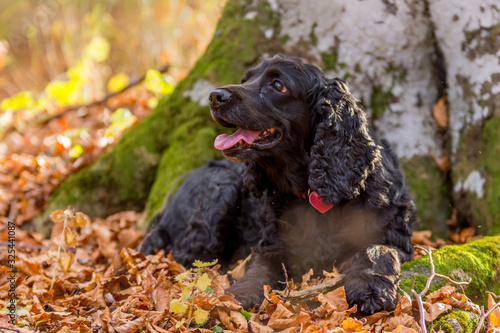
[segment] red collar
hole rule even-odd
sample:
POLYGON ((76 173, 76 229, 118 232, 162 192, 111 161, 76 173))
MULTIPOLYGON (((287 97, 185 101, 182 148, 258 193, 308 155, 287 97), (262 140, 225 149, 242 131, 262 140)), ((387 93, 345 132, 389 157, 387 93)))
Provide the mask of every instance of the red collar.
POLYGON ((305 199, 309 198, 309 201, 312 206, 322 213, 326 213, 329 210, 335 205, 331 204, 324 204, 324 203, 321 197, 315 192, 310 189, 309 190, 308 192, 304 192, 299 195, 298 196, 303 199, 305 199))

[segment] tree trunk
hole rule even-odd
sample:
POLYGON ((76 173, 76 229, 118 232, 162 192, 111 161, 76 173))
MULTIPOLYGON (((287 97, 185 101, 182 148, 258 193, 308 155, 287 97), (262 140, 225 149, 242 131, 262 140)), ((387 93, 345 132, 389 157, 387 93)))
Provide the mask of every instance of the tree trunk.
POLYGON ((454 160, 452 175, 454 199, 459 221, 462 225, 473 224, 481 234, 500 234, 500 165, 499 161, 500 151, 500 8, 498 1, 488 0, 465 2, 457 0, 429 0, 432 20, 436 23, 436 37, 447 64, 448 91, 450 106, 450 122, 449 133, 451 154, 454 160))
POLYGON ((159 105, 152 115, 125 135, 111 152, 102 157, 95 165, 72 176, 51 196, 47 212, 70 205, 91 215, 107 215, 123 209, 143 210, 145 202, 148 213, 146 220, 161 208, 165 195, 183 173, 202 164, 209 158, 223 158, 213 147, 213 139, 222 129, 211 121, 207 105, 207 95, 214 87, 239 81, 246 67, 256 63, 261 56, 279 53, 301 57, 319 66, 330 75, 347 79, 354 96, 361 100, 376 130, 389 141, 400 158, 418 207, 420 220, 418 228, 429 228, 439 235, 445 235, 447 228, 445 221, 450 217, 452 196, 459 211, 459 220, 484 226, 481 232, 495 232, 494 221, 500 221, 500 187, 494 188, 493 183, 500 183, 500 165, 491 162, 499 148, 495 127, 498 117, 500 67, 497 56, 500 32, 498 9, 491 0, 466 5, 457 0, 404 1, 400 0, 358 1, 290 0, 238 0, 228 1, 211 43, 186 79, 180 83, 173 95, 159 105), (450 107, 450 131, 438 130, 432 115, 433 106, 448 87, 450 107), (433 157, 442 158, 448 150, 455 162, 451 176, 437 167, 433 157))

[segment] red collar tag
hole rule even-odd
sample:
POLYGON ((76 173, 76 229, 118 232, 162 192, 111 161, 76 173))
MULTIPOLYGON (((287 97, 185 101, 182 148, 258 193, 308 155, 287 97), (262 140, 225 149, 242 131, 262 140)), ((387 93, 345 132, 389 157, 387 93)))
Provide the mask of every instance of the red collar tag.
POLYGON ((312 206, 322 213, 324 213, 331 209, 334 205, 332 204, 327 204, 329 205, 324 204, 322 198, 315 192, 311 192, 309 195, 309 201, 312 206))

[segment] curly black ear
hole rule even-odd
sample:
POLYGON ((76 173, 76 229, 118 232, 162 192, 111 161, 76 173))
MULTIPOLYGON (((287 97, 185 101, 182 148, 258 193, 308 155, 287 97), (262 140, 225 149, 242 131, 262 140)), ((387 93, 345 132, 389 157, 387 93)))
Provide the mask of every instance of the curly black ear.
POLYGON ((370 135, 368 125, 364 111, 356 105, 356 101, 349 91, 345 82, 339 79, 326 79, 314 111, 319 119, 315 132, 314 143, 310 150, 309 177, 309 185, 312 191, 316 192, 322 199, 325 204, 336 204, 343 200, 349 200, 358 196, 365 185, 365 181, 381 158, 380 148, 374 141, 370 135))

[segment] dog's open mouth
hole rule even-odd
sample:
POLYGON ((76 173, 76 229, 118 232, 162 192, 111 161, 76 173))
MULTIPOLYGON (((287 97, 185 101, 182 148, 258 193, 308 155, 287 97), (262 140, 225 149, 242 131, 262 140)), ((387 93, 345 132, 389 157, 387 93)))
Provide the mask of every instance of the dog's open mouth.
POLYGON ((273 147, 281 141, 282 137, 281 129, 271 128, 260 131, 256 131, 240 128, 236 132, 230 135, 224 133, 216 137, 214 144, 215 148, 219 150, 226 150, 236 148, 247 148, 268 149, 273 147))

